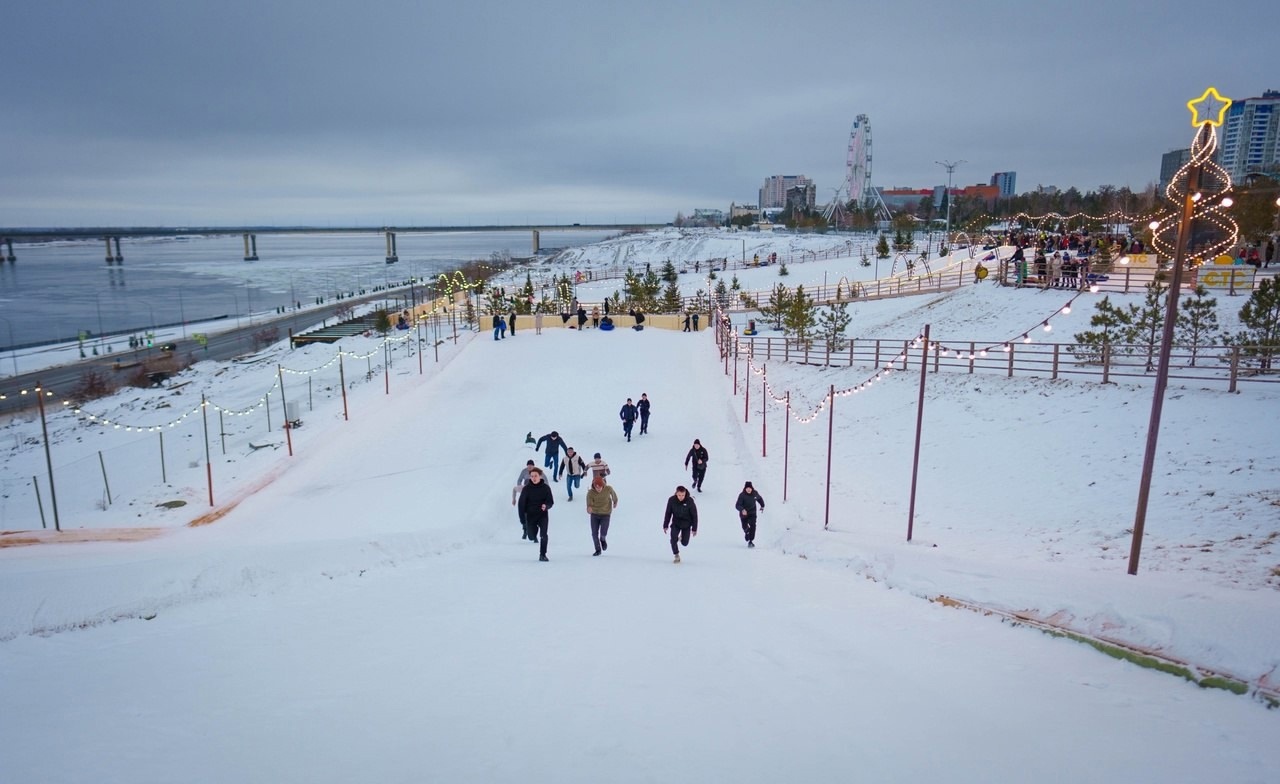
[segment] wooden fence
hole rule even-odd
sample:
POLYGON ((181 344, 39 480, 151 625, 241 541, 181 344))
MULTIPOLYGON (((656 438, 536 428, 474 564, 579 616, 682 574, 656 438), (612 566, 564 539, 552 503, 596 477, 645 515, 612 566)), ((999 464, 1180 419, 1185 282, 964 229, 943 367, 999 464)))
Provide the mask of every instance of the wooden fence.
MULTIPOLYGON (((1001 374, 1007 377, 1075 378, 1103 383, 1154 378, 1159 346, 1111 345, 1096 349, 1069 343, 1024 342, 1018 339, 1006 344, 974 341, 933 341, 929 362, 932 372, 1001 374)), ((733 357, 750 359, 757 364, 772 362, 792 362, 822 367, 885 367, 891 363, 895 371, 919 368, 920 350, 909 350, 913 340, 860 338, 830 344, 818 339, 804 347, 784 337, 738 336, 733 342, 733 357)), ((1230 392, 1237 392, 1242 383, 1279 383, 1280 347, 1214 346, 1175 347, 1170 360, 1169 380, 1223 386, 1230 392)))

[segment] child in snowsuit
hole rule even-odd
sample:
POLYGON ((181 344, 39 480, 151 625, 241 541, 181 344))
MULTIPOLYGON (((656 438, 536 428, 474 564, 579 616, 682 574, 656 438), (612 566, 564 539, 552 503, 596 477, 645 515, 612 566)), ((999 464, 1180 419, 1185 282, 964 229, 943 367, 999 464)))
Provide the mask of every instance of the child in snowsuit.
POLYGON ((738 510, 745 539, 749 548, 754 548, 754 539, 756 531, 757 511, 757 505, 760 513, 764 511, 765 502, 762 496, 754 490, 752 482, 747 481, 737 499, 734 509, 738 510))

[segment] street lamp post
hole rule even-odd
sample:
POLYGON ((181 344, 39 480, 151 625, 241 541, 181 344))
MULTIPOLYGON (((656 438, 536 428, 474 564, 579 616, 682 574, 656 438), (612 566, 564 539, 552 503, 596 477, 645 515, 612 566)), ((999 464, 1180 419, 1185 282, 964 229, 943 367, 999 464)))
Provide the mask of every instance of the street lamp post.
POLYGON ((950 236, 950 228, 952 200, 951 187, 952 189, 952 176, 954 171, 958 166, 968 162, 963 160, 957 161, 934 161, 939 165, 943 166, 947 170, 948 176, 946 195, 947 206, 946 221, 946 240, 949 246, 951 241, 950 236))

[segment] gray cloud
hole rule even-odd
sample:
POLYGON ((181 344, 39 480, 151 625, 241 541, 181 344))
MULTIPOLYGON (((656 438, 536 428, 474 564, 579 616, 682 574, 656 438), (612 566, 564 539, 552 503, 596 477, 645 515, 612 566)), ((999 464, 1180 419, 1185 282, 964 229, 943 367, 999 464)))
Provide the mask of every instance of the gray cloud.
POLYGON ((669 2, 424 3, 414 2, 122 2, 98 5, 53 0, 8 10, 0 151, 6 186, 0 194, 0 221, 7 225, 309 223, 459 223, 638 220, 666 221, 678 211, 754 201, 760 182, 770 174, 807 174, 825 201, 842 178, 848 129, 859 112, 872 118, 875 184, 926 187, 945 181, 938 159, 964 159, 955 183, 987 182, 994 170, 1016 170, 1020 189, 1051 184, 1089 189, 1105 183, 1140 188, 1156 178, 1161 153, 1190 143, 1191 129, 1184 103, 1210 84, 1238 98, 1280 86, 1265 82, 1267 53, 1241 39, 1238 30, 1280 28, 1280 10, 1261 0, 1221 3, 1207 19, 1203 7, 1182 1, 1152 10, 1090 0, 1059 6, 984 0, 965 4, 930 2, 869 8, 811 0, 704 5, 669 2))

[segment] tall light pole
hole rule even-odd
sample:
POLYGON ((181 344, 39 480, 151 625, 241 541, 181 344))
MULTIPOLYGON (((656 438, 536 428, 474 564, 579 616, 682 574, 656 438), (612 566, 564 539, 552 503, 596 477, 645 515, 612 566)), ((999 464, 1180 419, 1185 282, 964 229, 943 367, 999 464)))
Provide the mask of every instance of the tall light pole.
POLYGON ((950 227, 952 200, 951 190, 952 184, 952 177, 955 167, 968 162, 964 160, 956 161, 935 161, 938 165, 942 166, 947 170, 948 176, 946 195, 947 208, 946 219, 946 240, 949 247, 951 242, 950 237, 950 227))

